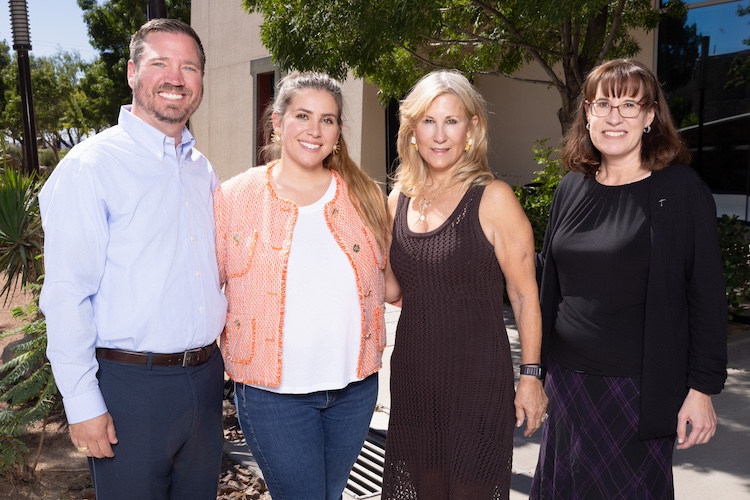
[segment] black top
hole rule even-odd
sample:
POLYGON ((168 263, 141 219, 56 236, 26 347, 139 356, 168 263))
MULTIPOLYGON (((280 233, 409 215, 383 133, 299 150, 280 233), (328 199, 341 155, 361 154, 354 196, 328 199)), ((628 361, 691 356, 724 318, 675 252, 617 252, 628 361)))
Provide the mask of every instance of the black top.
MULTIPOLYGON (((673 165, 651 173, 649 203, 651 243, 646 298, 641 379, 639 435, 643 439, 676 434, 677 414, 690 387, 707 394, 716 394, 722 390, 726 377, 727 351, 727 303, 716 221, 716 208, 711 193, 695 171, 683 165, 673 165)), ((557 189, 553 202, 543 250, 538 256, 537 263, 543 319, 543 357, 548 349, 558 307, 561 298, 558 272, 555 260, 549 249, 561 225, 585 196, 589 185, 581 173, 570 173, 565 176, 557 189)))
POLYGON ((622 186, 604 186, 591 177, 585 181, 589 186, 586 196, 560 227, 550 249, 558 269, 562 299, 559 305, 555 326, 555 334, 551 338, 549 353, 557 362, 572 370, 596 375, 634 377, 640 377, 646 293, 650 249, 648 204, 650 177, 640 181, 622 186))

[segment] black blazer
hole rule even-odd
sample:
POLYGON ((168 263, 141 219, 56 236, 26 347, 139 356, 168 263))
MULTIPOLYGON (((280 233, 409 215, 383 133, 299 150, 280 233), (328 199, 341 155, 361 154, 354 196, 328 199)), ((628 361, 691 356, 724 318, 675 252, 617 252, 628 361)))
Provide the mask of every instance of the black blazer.
MULTIPOLYGON (((674 165, 652 172, 650 194, 651 246, 646 300, 641 389, 639 438, 644 439, 676 434, 677 414, 690 387, 708 394, 718 394, 723 388, 726 377, 727 353, 727 309, 725 284, 718 240, 715 203, 709 190, 693 169, 682 165, 674 165)), ((542 252, 537 255, 537 275, 539 280, 543 322, 543 358, 550 338, 553 333, 558 305, 561 299, 556 265, 550 251, 550 243, 565 216, 586 195, 587 187, 583 174, 572 172, 563 178, 554 196, 542 252)))

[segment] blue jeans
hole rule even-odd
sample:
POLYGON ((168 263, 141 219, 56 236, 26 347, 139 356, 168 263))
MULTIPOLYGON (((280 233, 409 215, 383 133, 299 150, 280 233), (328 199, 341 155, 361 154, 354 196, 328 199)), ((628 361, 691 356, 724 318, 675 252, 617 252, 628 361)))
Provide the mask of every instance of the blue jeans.
POLYGON ((377 398, 378 386, 377 373, 361 381, 353 382, 343 389, 302 394, 279 394, 236 383, 235 401, 240 425, 249 447, 260 467, 273 500, 337 500, 341 498, 348 476, 365 440, 377 398))

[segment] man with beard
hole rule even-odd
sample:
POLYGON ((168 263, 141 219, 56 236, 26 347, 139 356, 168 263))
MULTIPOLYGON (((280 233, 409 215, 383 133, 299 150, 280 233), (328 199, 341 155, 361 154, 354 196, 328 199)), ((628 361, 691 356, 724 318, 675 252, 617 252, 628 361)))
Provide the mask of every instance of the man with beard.
POLYGON ((215 254, 212 191, 219 181, 208 160, 192 147, 195 141, 185 124, 201 102, 205 56, 199 37, 190 26, 176 20, 158 19, 144 24, 132 38, 127 73, 133 96, 132 106, 122 106, 117 125, 75 146, 54 171, 39 195, 45 238, 45 279, 40 304, 47 319, 48 355, 64 404, 74 446, 87 457, 98 499, 215 499, 223 445, 222 414, 223 363, 215 341, 225 322, 226 302, 219 287, 215 254))

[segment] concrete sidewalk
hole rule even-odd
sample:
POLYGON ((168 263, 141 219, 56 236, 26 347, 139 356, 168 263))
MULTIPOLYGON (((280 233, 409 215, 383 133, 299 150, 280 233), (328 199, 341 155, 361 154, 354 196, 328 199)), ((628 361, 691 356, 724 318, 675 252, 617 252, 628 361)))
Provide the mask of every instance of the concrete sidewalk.
MULTIPOLYGON (((676 495, 677 500, 729 499, 733 500, 750 499, 750 330, 729 336, 729 373, 725 390, 713 400, 719 419, 717 434, 708 444, 697 446, 683 451, 675 450, 674 471, 676 495)), ((513 471, 510 500, 527 499, 538 456, 541 433, 537 432, 532 438, 524 438, 522 429, 517 429, 514 438, 513 471)), ((389 362, 394 343, 396 326, 400 310, 389 305, 386 311, 387 333, 387 347, 384 353, 384 366, 380 373, 380 390, 377 409, 373 417, 371 427, 386 430, 390 405, 389 382, 390 370, 389 362)), ((516 368, 520 363, 520 345, 512 316, 506 316, 506 324, 516 368)))
MULTIPOLYGON (((733 500, 750 499, 750 329, 729 336, 729 362, 728 379, 724 391, 712 399, 720 421, 717 432, 710 443, 682 451, 675 449, 674 470, 676 500, 733 500)), ((522 429, 515 429, 512 476, 510 500, 527 499, 537 462, 541 432, 537 432, 532 438, 524 438, 522 429)), ((379 374, 379 392, 377 405, 370 427, 380 430, 387 430, 390 405, 389 381, 390 373, 390 359, 395 339, 395 332, 400 310, 387 305, 386 313, 387 335, 387 346, 384 352, 383 367, 379 374)), ((245 444, 227 442, 225 450, 235 461, 240 462, 261 474, 245 444)), ((506 324, 516 369, 520 363, 520 346, 513 318, 506 314, 506 324)), ((344 493, 344 499, 349 500, 355 498, 344 493)), ((377 495, 366 498, 375 500, 381 498, 377 495)))

